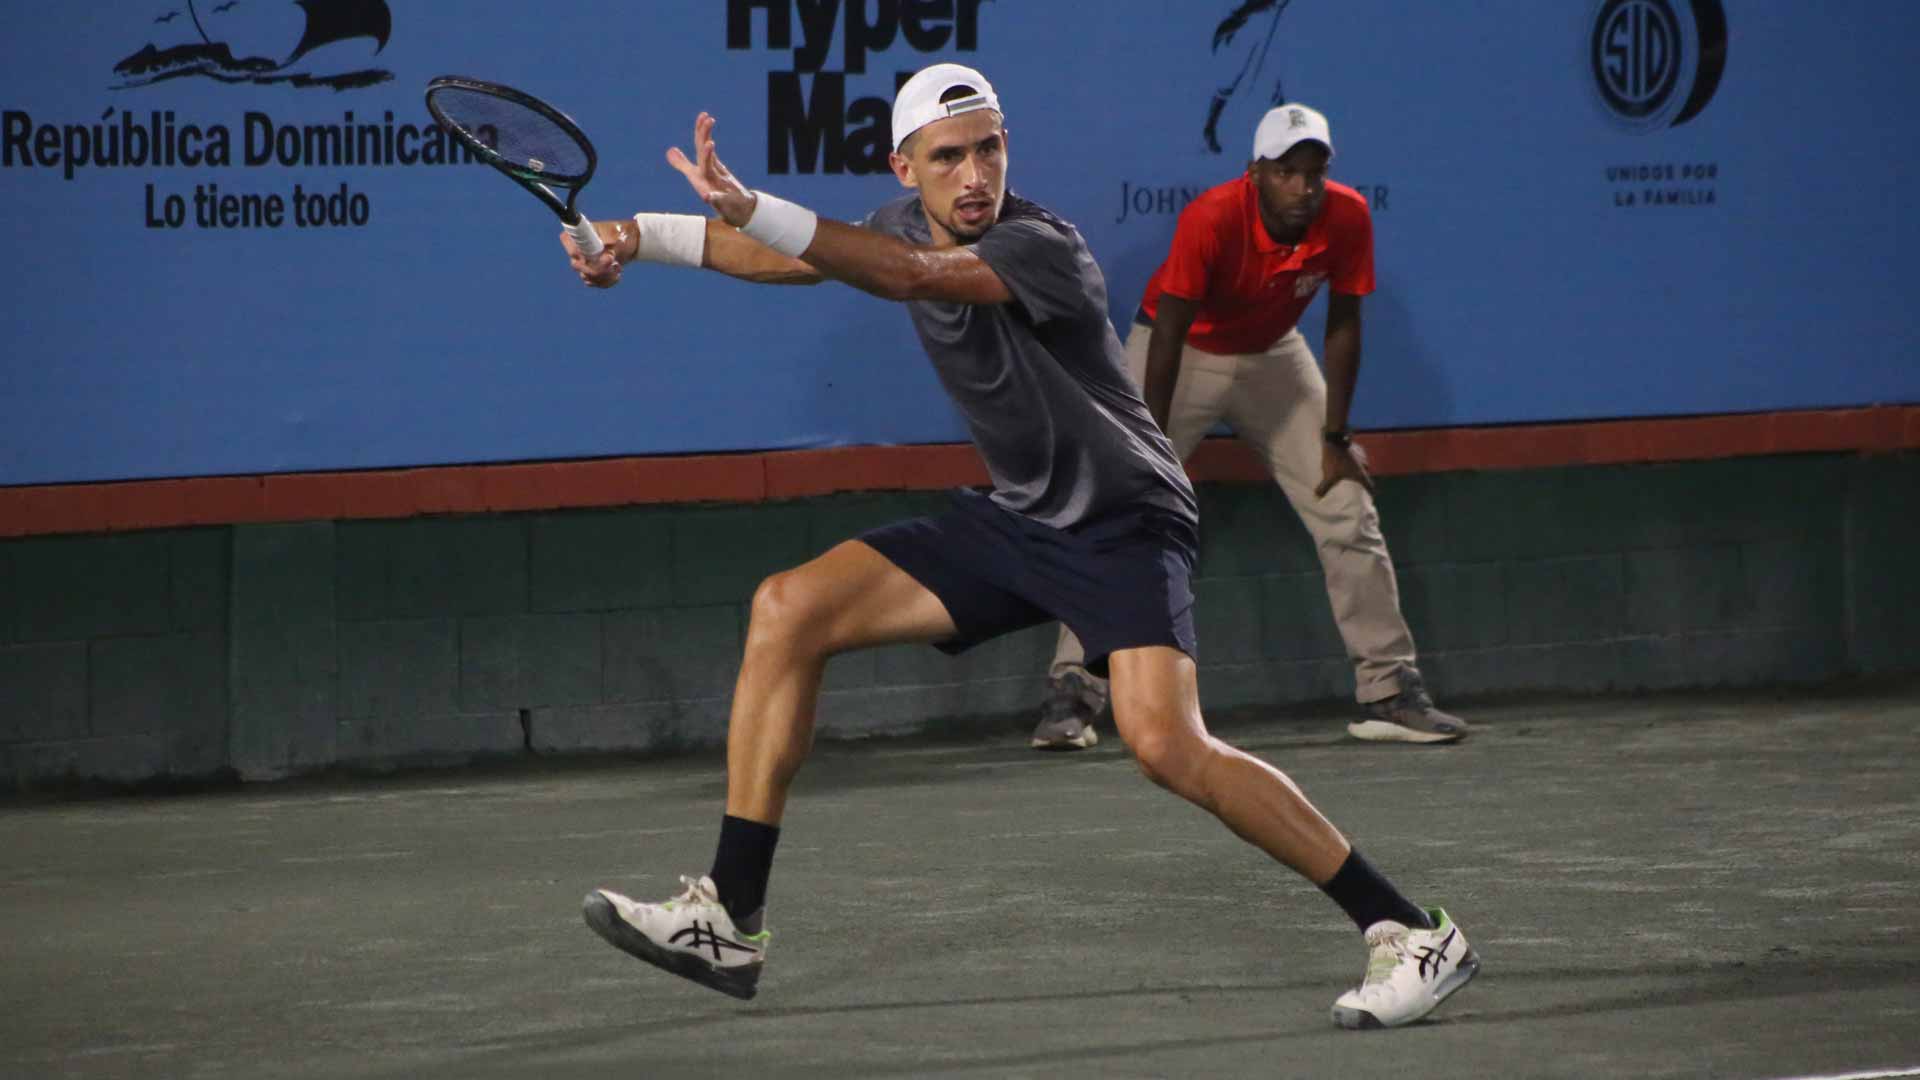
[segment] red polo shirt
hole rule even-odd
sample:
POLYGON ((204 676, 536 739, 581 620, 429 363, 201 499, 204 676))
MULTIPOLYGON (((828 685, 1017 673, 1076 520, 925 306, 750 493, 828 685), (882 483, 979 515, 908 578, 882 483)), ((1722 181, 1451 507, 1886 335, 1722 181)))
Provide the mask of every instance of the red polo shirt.
POLYGON ((1202 193, 1181 212, 1168 256, 1150 280, 1140 307, 1148 319, 1154 318, 1162 291, 1196 302, 1200 306, 1186 343, 1217 355, 1263 353, 1295 326, 1323 281, 1330 281, 1332 292, 1363 296, 1375 290, 1370 212, 1363 197, 1353 188, 1328 180, 1322 209, 1297 246, 1284 246, 1274 242, 1261 222, 1253 180, 1244 175, 1202 193))

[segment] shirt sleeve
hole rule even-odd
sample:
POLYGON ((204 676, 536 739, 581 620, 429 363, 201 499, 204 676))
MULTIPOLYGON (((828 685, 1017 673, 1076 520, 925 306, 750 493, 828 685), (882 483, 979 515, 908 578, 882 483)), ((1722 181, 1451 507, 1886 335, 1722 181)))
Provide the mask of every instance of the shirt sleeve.
POLYGON ((1373 240, 1370 212, 1364 202, 1359 202, 1344 222, 1332 246, 1332 269, 1329 291, 1346 295, 1363 296, 1375 291, 1373 240))
POLYGON ((1174 237, 1160 274, 1161 291, 1197 303, 1206 299, 1212 268, 1219 250, 1220 242, 1214 217, 1202 211, 1200 202, 1190 204, 1179 216, 1174 237))
POLYGON ((849 223, 856 227, 891 235, 899 235, 901 231, 899 221, 901 216, 896 206, 891 202, 875 208, 859 220, 849 223))
POLYGON ((1086 276, 1091 258, 1068 234, 1041 220, 1018 219, 993 226, 973 246, 974 251, 998 276, 1036 324, 1079 315, 1088 307, 1090 294, 1086 276))

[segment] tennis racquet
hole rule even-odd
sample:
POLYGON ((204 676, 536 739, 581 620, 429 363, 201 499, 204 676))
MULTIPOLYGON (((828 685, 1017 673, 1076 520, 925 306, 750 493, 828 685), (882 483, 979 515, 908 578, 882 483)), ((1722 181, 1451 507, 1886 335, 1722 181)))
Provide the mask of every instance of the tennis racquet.
POLYGON ((584 133, 568 116, 531 95, 499 84, 457 76, 442 76, 429 81, 425 103, 434 120, 449 134, 495 168, 537 197, 559 216, 582 255, 590 259, 605 248, 591 222, 575 209, 576 198, 595 172, 598 157, 584 133), (567 191, 564 203, 555 188, 567 191))

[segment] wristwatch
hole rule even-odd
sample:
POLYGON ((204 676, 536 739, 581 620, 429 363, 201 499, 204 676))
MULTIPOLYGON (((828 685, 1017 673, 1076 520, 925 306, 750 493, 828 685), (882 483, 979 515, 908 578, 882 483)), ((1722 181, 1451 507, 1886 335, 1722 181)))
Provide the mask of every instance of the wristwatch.
POLYGON ((1351 447, 1353 438, 1353 434, 1350 428, 1323 431, 1323 439, 1327 445, 1344 449, 1351 447))

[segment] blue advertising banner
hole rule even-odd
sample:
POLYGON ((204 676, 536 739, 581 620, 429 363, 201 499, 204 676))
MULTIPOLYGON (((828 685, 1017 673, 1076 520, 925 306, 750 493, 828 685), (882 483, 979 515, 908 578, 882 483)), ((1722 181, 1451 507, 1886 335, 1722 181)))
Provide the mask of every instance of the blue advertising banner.
MULTIPOLYGON (((584 289, 564 264, 552 214, 437 133, 421 101, 428 78, 453 72, 515 85, 565 108, 596 141, 601 167, 580 203, 591 216, 702 209, 662 156, 711 110, 722 156, 746 182, 851 221, 900 191, 885 162, 892 89, 919 66, 947 58, 982 68, 1006 104, 1012 187, 1079 224, 1108 275, 1115 322, 1124 326, 1188 199, 1243 170, 1255 122, 1276 99, 1306 101, 1332 119, 1336 176, 1374 205, 1379 291, 1365 302, 1366 361, 1354 415, 1360 427, 1391 428, 1728 412, 1920 401, 1920 323, 1908 301, 1920 283, 1907 178, 1920 173, 1913 105, 1920 97, 1920 5, 1874 0, 1507 0, 1419 6, 1388 0, 1121 0, 1095 6, 1027 0, 558 0, 540 5, 482 0, 104 0, 12 13, 0 63, 0 196, 8 314, 0 373, 0 485, 965 439, 899 309, 843 286, 760 288, 689 270, 635 266, 611 293, 584 289)), ((1304 323, 1317 348, 1320 307, 1304 323)))

